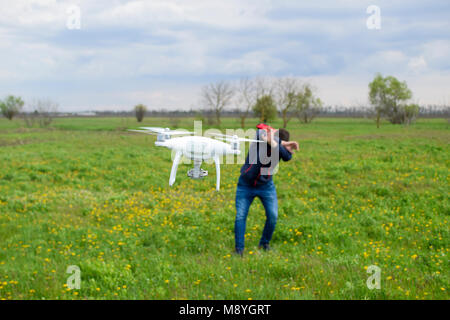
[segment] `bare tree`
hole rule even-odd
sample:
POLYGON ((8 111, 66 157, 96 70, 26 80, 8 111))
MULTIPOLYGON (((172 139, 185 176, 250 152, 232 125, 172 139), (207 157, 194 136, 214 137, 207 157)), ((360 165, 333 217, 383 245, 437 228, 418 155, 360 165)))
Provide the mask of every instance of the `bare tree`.
POLYGON ((256 94, 255 100, 257 100, 265 96, 269 96, 273 97, 275 89, 274 82, 270 79, 266 77, 258 77, 254 80, 255 84, 255 96, 256 94))
POLYGON ((215 113, 217 123, 220 125, 221 122, 220 119, 221 112, 229 105, 234 95, 234 89, 232 85, 228 82, 224 81, 219 81, 221 82, 211 83, 203 87, 201 95, 202 97, 202 101, 206 109, 213 110, 215 113))
POLYGON ((54 117, 58 110, 59 105, 55 102, 48 98, 46 99, 34 99, 30 104, 27 111, 23 113, 24 121, 28 127, 33 127, 36 122, 41 127, 48 127, 51 123, 54 117))
POLYGON ((38 117, 38 113, 37 110, 33 111, 31 111, 25 110, 22 114, 24 120, 27 127, 33 127, 38 117))
POLYGON ((283 121, 283 128, 287 128, 286 127, 288 123, 291 118, 291 112, 297 107, 298 96, 301 91, 301 85, 299 79, 288 77, 283 78, 279 78, 276 82, 276 99, 275 99, 277 106, 279 112, 281 113, 283 121))
POLYGON ((39 123, 40 127, 48 127, 51 123, 53 120, 53 118, 56 113, 58 109, 59 104, 49 99, 41 99, 37 101, 36 105, 36 109, 39 115, 39 123))
POLYGON ((239 80, 239 85, 237 91, 238 95, 237 102, 240 108, 239 108, 241 123, 241 127, 245 129, 245 122, 257 100, 256 95, 256 88, 255 81, 246 77, 239 80))

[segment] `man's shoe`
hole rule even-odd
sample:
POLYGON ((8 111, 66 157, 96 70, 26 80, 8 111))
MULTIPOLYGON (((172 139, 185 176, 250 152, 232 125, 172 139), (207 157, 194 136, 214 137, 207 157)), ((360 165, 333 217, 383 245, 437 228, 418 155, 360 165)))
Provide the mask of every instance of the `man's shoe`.
POLYGON ((236 247, 235 252, 235 254, 240 255, 238 256, 243 257, 244 249, 237 249, 236 247))
POLYGON ((262 244, 261 246, 261 243, 258 247, 259 249, 263 249, 265 251, 269 251, 271 250, 269 244, 262 244))

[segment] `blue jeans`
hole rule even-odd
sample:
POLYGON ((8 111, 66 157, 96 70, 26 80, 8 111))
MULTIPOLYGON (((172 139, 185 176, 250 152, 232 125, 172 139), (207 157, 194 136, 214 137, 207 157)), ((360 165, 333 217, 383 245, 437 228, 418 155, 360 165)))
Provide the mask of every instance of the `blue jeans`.
POLYGON ((257 187, 248 186, 239 182, 236 191, 236 208, 235 231, 235 246, 237 250, 243 250, 244 248, 246 222, 250 206, 256 196, 260 198, 265 209, 266 216, 266 220, 261 239, 259 245, 264 245, 269 243, 272 237, 276 225, 278 214, 278 207, 276 190, 273 181, 270 181, 265 184, 257 187))

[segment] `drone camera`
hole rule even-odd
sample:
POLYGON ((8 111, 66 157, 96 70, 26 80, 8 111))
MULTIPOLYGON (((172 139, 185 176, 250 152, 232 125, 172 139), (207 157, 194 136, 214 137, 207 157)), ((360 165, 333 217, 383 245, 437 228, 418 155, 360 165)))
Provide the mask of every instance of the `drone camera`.
POLYGON ((160 142, 165 142, 165 141, 167 138, 168 137, 163 134, 157 134, 157 141, 160 142))

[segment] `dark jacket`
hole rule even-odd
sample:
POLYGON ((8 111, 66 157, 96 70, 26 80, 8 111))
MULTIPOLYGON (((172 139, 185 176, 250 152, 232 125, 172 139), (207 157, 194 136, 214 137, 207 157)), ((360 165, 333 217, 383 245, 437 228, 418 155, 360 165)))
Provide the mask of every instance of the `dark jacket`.
MULTIPOLYGON (((267 143, 251 143, 249 152, 247 155, 245 163, 241 168, 241 174, 239 179, 239 183, 250 186, 257 187, 263 185, 272 180, 273 170, 278 164, 279 159, 283 159, 283 161, 288 161, 292 158, 292 154, 287 149, 281 145, 279 138, 275 138, 278 143, 277 147, 272 150, 280 155, 271 160, 271 146, 267 143)), ((260 139, 261 130, 257 130, 257 134, 256 139, 260 139)))

